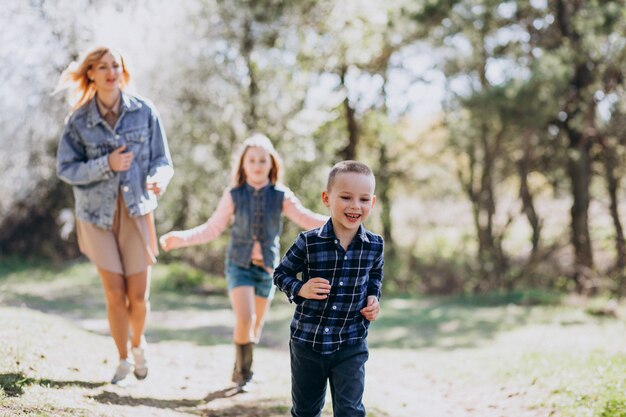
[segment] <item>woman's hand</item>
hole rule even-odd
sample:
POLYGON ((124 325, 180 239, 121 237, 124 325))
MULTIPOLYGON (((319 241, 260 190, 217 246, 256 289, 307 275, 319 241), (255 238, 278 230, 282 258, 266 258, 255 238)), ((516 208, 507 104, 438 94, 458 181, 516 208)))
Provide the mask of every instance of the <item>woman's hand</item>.
POLYGON ((148 178, 146 184, 146 190, 155 194, 156 197, 160 197, 164 192, 165 190, 160 186, 158 182, 154 181, 149 177, 148 178))
POLYGON ((157 196, 155 197, 159 197, 165 192, 167 181, 163 177, 162 172, 157 171, 155 174, 147 177, 146 180, 146 187, 147 191, 152 192, 157 196))
POLYGON ((297 295, 307 299, 322 300, 327 298, 330 291, 331 286, 328 280, 323 278, 317 277, 308 280, 301 288, 297 295))
POLYGON ((126 149, 126 145, 122 145, 116 149, 108 155, 108 162, 109 166, 112 171, 117 172, 127 171, 130 167, 132 163, 134 156, 132 152, 122 152, 126 149))
POLYGON ((160 244, 164 251, 168 252, 171 250, 179 248, 184 246, 184 241, 180 237, 178 232, 174 231, 165 234, 161 236, 159 240, 160 244))

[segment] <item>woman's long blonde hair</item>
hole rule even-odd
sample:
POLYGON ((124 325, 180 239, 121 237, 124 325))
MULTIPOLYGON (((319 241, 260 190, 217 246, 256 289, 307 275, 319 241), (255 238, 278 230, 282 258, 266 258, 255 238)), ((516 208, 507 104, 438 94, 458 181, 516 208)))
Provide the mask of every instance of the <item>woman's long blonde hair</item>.
POLYGON ((280 180, 282 172, 282 163, 280 158, 269 138, 262 134, 254 134, 245 140, 242 145, 240 150, 236 155, 233 166, 232 185, 234 188, 243 185, 246 181, 246 176, 243 167, 243 160, 248 149, 252 147, 259 147, 265 150, 269 154, 272 164, 268 177, 272 185, 274 185, 280 180))
POLYGON ((102 58, 105 54, 110 53, 115 56, 119 60, 122 67, 122 75, 120 83, 120 87, 123 91, 130 81, 131 77, 127 67, 126 62, 121 53, 108 47, 101 46, 84 52, 79 60, 72 62, 62 74, 55 92, 56 93, 63 90, 72 90, 73 101, 72 112, 93 98, 96 93, 96 89, 94 83, 88 78, 88 71, 94 67, 102 58))

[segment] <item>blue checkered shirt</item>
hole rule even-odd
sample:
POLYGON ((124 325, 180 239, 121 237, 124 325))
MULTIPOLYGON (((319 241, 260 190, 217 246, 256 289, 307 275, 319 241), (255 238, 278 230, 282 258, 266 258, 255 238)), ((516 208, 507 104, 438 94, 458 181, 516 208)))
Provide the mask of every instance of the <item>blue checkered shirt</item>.
POLYGON ((298 343, 323 354, 332 353, 345 346, 356 344, 367 336, 369 321, 362 316, 359 310, 367 305, 367 297, 373 295, 380 299, 383 274, 383 237, 366 230, 362 225, 350 244, 348 250, 344 250, 334 232, 331 219, 324 226, 299 234, 295 242, 283 258, 274 272, 274 282, 280 290, 286 293, 290 301, 297 304, 291 326, 291 338, 293 342, 298 343), (305 282, 314 277, 326 278, 331 286, 330 293, 325 300, 317 300, 306 299, 297 295, 305 282), (296 278, 297 273, 301 273, 301 279, 296 278))

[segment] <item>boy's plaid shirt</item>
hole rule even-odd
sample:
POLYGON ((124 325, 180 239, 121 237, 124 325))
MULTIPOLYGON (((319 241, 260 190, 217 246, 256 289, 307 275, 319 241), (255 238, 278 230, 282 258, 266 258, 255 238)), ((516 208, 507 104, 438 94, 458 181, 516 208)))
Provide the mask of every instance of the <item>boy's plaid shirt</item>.
POLYGON ((367 231, 361 224, 357 233, 350 244, 347 251, 344 250, 334 232, 331 219, 321 228, 300 233, 274 272, 274 282, 280 290, 286 293, 290 301, 297 304, 291 326, 291 340, 323 354, 332 353, 345 346, 355 344, 367 336, 369 321, 363 317, 359 310, 367 305, 367 296, 373 295, 380 299, 383 274, 383 237, 367 231), (315 300, 305 299, 296 295, 307 280, 317 277, 326 278, 332 286, 327 298, 323 300, 315 300), (296 278, 297 273, 302 273, 301 280, 296 278))

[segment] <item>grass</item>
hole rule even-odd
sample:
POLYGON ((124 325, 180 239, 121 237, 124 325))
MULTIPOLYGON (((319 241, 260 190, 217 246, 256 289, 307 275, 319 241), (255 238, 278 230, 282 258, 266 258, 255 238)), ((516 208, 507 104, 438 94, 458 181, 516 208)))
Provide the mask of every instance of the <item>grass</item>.
MULTIPOLYGON (((372 325, 368 340, 373 352, 368 379, 387 381, 390 363, 397 367, 402 383, 388 387, 390 391, 369 394, 371 416, 408 416, 414 400, 409 392, 424 392, 427 397, 444 390, 448 407, 460 402, 459 398, 472 398, 473 416, 488 416, 489 410, 499 410, 500 414, 515 417, 515 410, 525 410, 525 416, 596 417, 626 417, 626 327, 623 318, 626 308, 603 299, 581 300, 558 294, 531 290, 470 297, 434 297, 408 296, 383 298, 381 318, 372 325), (399 395, 407 389, 402 401, 389 401, 389 396, 399 395), (609 303, 615 316, 602 313, 609 303)), ((166 415, 170 411, 211 416, 275 416, 288 414, 288 398, 284 396, 285 387, 277 397, 257 399, 260 403, 222 402, 217 388, 209 401, 185 394, 214 372, 202 368, 206 363, 186 363, 215 357, 222 374, 229 373, 231 331, 233 322, 223 278, 208 276, 183 264, 158 265, 153 272, 152 315, 147 338, 166 353, 185 352, 182 357, 172 356, 171 392, 111 391, 105 383, 113 358, 102 293, 94 268, 85 262, 59 266, 13 260, 0 262, 0 316, 5 324, 0 331, 0 415, 124 415, 126 409, 149 410, 166 415), (63 346, 74 346, 71 359, 63 346)), ((284 361, 290 323, 293 307, 277 292, 267 323, 260 352, 272 360, 284 361)), ((283 362, 277 364, 278 379, 288 386, 288 377, 283 362)))

